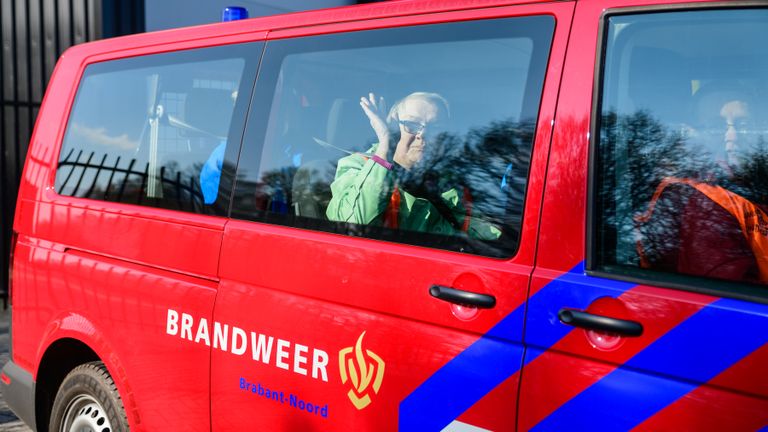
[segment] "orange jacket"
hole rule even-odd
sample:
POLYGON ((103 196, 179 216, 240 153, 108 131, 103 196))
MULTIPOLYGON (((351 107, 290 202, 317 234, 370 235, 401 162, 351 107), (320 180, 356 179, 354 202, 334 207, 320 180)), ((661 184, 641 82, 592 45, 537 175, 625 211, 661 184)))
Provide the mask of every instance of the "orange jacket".
MULTIPOLYGON (((748 245, 753 253, 758 267, 759 279, 762 283, 768 283, 768 214, 748 200, 719 186, 710 185, 690 179, 667 177, 659 184, 650 201, 646 212, 637 216, 635 220, 640 223, 646 223, 651 217, 657 201, 667 187, 674 184, 684 184, 694 188, 727 211, 737 220, 748 245)), ((641 264, 644 268, 649 266, 643 252, 642 245, 639 240, 637 245, 641 260, 641 264)))

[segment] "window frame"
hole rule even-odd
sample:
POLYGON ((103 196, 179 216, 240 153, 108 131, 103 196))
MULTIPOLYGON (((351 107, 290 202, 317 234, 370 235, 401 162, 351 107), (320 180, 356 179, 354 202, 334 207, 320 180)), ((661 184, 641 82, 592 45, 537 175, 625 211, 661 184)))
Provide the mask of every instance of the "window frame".
MULTIPOLYGON (((268 40, 264 50, 263 59, 270 55, 269 44, 296 40, 299 47, 279 48, 274 58, 279 60, 275 65, 280 65, 286 56, 295 54, 321 52, 329 48, 328 44, 315 42, 314 38, 347 36, 354 33, 395 31, 430 26, 434 27, 467 24, 476 22, 539 18, 551 20, 551 32, 540 39, 533 38, 534 50, 530 60, 530 67, 539 66, 543 74, 534 80, 540 84, 538 91, 531 90, 529 81, 523 90, 523 105, 521 113, 532 112, 534 119, 531 132, 530 153, 526 173, 526 183, 517 226, 505 224, 504 228, 514 227, 518 237, 511 248, 509 239, 490 241, 472 239, 465 235, 444 235, 394 230, 374 226, 353 224, 304 217, 291 214, 287 217, 260 210, 250 217, 237 212, 234 195, 230 203, 230 218, 244 221, 262 223, 289 228, 375 241, 382 241, 408 247, 421 247, 444 252, 466 254, 480 258, 507 260, 515 258, 521 247, 525 221, 525 209, 528 204, 530 178, 537 138, 539 133, 541 108, 544 101, 545 89, 557 31, 557 17, 555 13, 544 11, 528 15, 495 15, 444 21, 426 20, 422 22, 410 22, 405 25, 369 27, 364 25, 366 21, 356 22, 353 28, 320 33, 298 34, 268 40), (531 98, 539 101, 535 107, 531 107, 531 98), (502 253, 488 253, 487 250, 496 250, 502 253), (317 45, 310 50, 304 46, 317 45), (295 223, 297 219, 304 220, 301 224, 295 223), (477 244, 487 245, 477 248, 477 244)), ((269 62, 261 61, 259 68, 259 75, 250 108, 242 146, 254 140, 260 144, 259 156, 253 160, 261 163, 265 148, 266 126, 272 113, 274 87, 260 92, 264 85, 264 65, 269 62), (263 125, 253 126, 250 121, 253 111, 261 113, 263 125)), ((377 45, 361 45, 357 48, 385 46, 387 41, 379 36, 377 45)), ((239 189, 236 183, 232 194, 239 189)), ((468 39, 455 39, 462 42, 468 39)))
MULTIPOLYGON (((289 214, 288 218, 265 211, 257 210, 254 216, 246 216, 236 208, 237 182, 233 189, 229 215, 232 219, 266 224, 318 233, 342 235, 346 237, 391 243, 408 247, 417 247, 451 253, 456 253, 489 259, 506 260, 515 259, 521 247, 525 222, 525 209, 528 204, 530 179, 537 139, 539 132, 542 105, 544 101, 545 89, 558 26, 557 14, 548 10, 532 14, 514 15, 491 15, 445 21, 432 19, 393 26, 367 26, 365 21, 354 22, 351 28, 319 33, 313 32, 294 34, 292 29, 288 35, 268 39, 263 50, 262 61, 270 55, 269 45, 276 42, 297 41, 300 46, 318 44, 311 39, 366 32, 395 31, 429 26, 458 25, 476 22, 539 18, 551 19, 551 32, 539 41, 534 39, 534 50, 530 60, 532 67, 540 56, 542 75, 536 78, 540 85, 538 91, 531 90, 529 85, 525 85, 522 112, 531 111, 536 116, 531 131, 530 154, 526 174, 526 183, 518 226, 505 225, 504 228, 514 227, 517 232, 517 241, 509 248, 510 240, 484 241, 470 238, 464 235, 442 235, 407 231, 391 230, 385 228, 310 218, 289 214), (529 100, 534 97, 539 104, 532 108, 529 100), (473 244, 491 244, 480 249, 473 244), (546 42, 545 52, 537 45, 546 42), (498 250, 502 253, 491 254, 487 250, 498 250), (304 223, 296 225, 297 218, 303 219, 304 223), (414 235, 419 240, 413 241, 414 235)), ((250 136, 260 143, 259 157, 254 159, 260 163, 264 152, 264 140, 272 107, 274 87, 260 93, 264 81, 264 65, 269 62, 261 61, 243 136, 241 157, 244 151, 250 136), (255 127, 250 121, 254 111, 263 115, 256 121, 263 122, 255 127)), ((322 52, 328 45, 318 45, 311 50, 279 49, 280 65, 287 54, 322 52)), ((381 44, 376 46, 386 46, 385 40, 380 38, 381 44)), ((238 161, 238 173, 242 160, 242 156, 238 161)), ((456 39, 464 42, 468 39, 456 39)))
POLYGON ((245 123, 250 107, 253 91, 265 44, 264 39, 254 39, 221 44, 186 47, 176 49, 172 47, 150 52, 111 58, 96 58, 83 64, 77 76, 77 84, 74 89, 66 114, 62 119, 63 123, 59 142, 56 146, 56 157, 52 160, 53 166, 50 188, 56 201, 63 200, 74 202, 85 199, 88 207, 107 209, 122 206, 165 212, 176 212, 186 215, 208 217, 228 217, 231 207, 231 193, 220 186, 227 181, 233 185, 236 161, 240 151, 245 123), (178 65, 190 62, 200 62, 240 58, 244 61, 239 90, 244 90, 243 95, 234 105, 227 136, 233 140, 226 147, 217 197, 213 204, 203 204, 203 212, 172 208, 146 203, 125 202, 63 194, 58 191, 56 185, 56 178, 59 174, 60 164, 72 118, 84 81, 88 76, 90 68, 99 69, 96 73, 104 73, 123 72, 157 66, 178 65), (206 58, 195 58, 205 51, 218 51, 217 56, 206 58), (148 66, 137 66, 129 63, 137 62, 143 59, 149 62, 148 66), (241 57, 230 55, 235 53, 242 53, 241 57), (121 66, 128 62, 129 67, 121 66))
POLYGON ((596 57, 593 78, 593 86, 588 157, 585 256, 585 271, 587 275, 608 279, 673 289, 707 295, 731 298, 764 304, 768 304, 768 285, 753 284, 748 282, 739 282, 638 268, 617 264, 608 265, 600 264, 600 256, 598 236, 600 232, 601 214, 598 204, 599 179, 602 173, 597 154, 599 145, 601 124, 603 91, 608 43, 609 19, 616 16, 697 11, 731 10, 749 8, 768 8, 765 3, 758 0, 741 0, 737 1, 723 1, 705 4, 685 4, 642 6, 606 9, 599 19, 596 57))

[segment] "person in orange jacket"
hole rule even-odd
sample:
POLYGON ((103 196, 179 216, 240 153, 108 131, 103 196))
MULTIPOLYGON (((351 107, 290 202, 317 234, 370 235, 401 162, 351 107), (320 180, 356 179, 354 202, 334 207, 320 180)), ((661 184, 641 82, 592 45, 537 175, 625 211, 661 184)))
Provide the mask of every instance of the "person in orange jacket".
POLYGON ((768 284, 768 216, 765 203, 756 203, 726 187, 740 180, 734 177, 734 170, 748 161, 744 159, 748 142, 743 138, 755 132, 747 127, 747 121, 751 116, 749 103, 743 100, 729 97, 720 105, 719 116, 723 122, 719 133, 724 157, 717 161, 727 175, 718 182, 710 182, 689 178, 667 177, 658 185, 645 212, 634 217, 641 232, 637 245, 641 267, 686 274, 757 283, 768 284))

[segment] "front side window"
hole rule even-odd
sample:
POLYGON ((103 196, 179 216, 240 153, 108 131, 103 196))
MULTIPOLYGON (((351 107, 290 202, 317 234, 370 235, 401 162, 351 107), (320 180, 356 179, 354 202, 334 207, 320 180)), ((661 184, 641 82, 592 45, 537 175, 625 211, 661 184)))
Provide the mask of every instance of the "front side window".
POLYGON ((273 41, 267 45, 239 164, 233 213, 235 217, 500 257, 510 256, 517 248, 535 125, 555 20, 545 16, 412 27, 273 41))
POLYGON ((56 176, 56 191, 63 195, 134 204, 139 204, 202 213, 212 213, 216 207, 226 212, 228 194, 219 194, 224 153, 239 144, 239 133, 233 131, 242 128, 242 119, 233 123, 237 111, 244 111, 252 88, 251 71, 256 69, 252 58, 258 58, 261 45, 239 45, 133 58, 90 65, 84 73, 68 123, 56 176))
POLYGON ((598 164, 596 204, 597 222, 597 267, 614 272, 718 289, 725 282, 768 285, 768 47, 764 42, 768 36, 768 9, 733 10, 709 10, 613 16, 608 19, 607 44, 602 90, 600 126, 595 158, 598 164))

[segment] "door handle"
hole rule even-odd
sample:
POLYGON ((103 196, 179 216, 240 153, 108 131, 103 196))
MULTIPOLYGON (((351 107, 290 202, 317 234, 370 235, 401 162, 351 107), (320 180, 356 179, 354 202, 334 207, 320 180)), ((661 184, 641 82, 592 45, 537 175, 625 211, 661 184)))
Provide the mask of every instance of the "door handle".
POLYGON ((561 322, 564 324, 587 329, 614 333, 625 336, 640 336, 643 332, 643 325, 635 321, 612 318, 572 309, 563 308, 559 311, 558 316, 561 322))
POLYGON ((434 285, 429 289, 430 295, 438 299, 457 304, 466 306, 470 306, 482 309, 489 309, 495 307, 496 301, 495 297, 491 295, 477 293, 436 285, 434 285))

